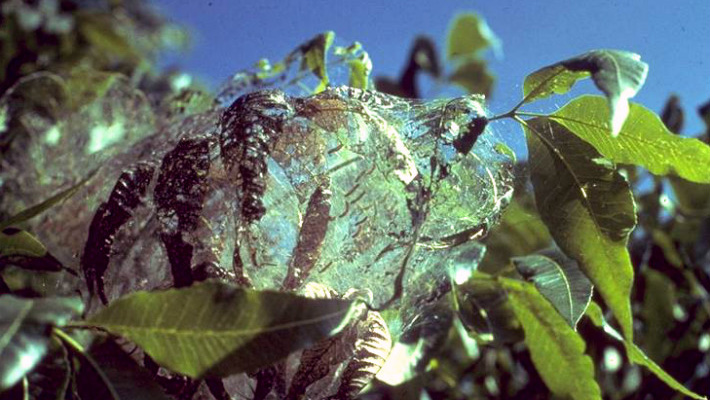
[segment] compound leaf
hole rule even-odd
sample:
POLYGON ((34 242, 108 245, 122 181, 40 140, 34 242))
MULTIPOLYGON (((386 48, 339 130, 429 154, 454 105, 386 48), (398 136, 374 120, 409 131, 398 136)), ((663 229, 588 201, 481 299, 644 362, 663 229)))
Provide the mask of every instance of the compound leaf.
POLYGON ((592 286, 588 279, 582 272, 575 261, 568 259, 560 254, 535 254, 526 256, 513 258, 513 262, 519 273, 528 280, 533 282, 538 291, 548 300, 565 319, 570 326, 574 328, 584 312, 591 298, 592 292, 592 286))
POLYGON ((614 313, 628 340, 632 338, 632 318, 629 298, 633 280, 633 269, 627 247, 628 236, 636 223, 635 205, 628 183, 615 169, 614 164, 605 159, 590 145, 573 135, 563 126, 545 116, 525 121, 526 135, 528 144, 531 176, 538 210, 556 243, 565 254, 578 262, 581 269, 590 279, 614 313))
POLYGON ((584 341, 537 290, 532 284, 510 279, 501 279, 501 284, 508 290, 508 297, 514 311, 523 328, 525 335, 525 342, 529 350, 534 364, 548 388, 556 395, 576 400, 591 399, 601 399, 601 391, 594 377, 594 365, 591 358, 584 353, 585 349, 584 341))
POLYGON ((643 85, 648 74, 648 65, 641 61, 638 54, 619 50, 604 49, 594 50, 540 69, 527 76, 524 82, 523 88, 524 104, 555 94, 562 94, 568 92, 576 81, 591 76, 598 89, 606 94, 611 112, 610 124, 612 136, 617 136, 628 114, 628 99, 634 96, 643 85))
POLYGON ((618 164, 631 164, 643 167, 656 175, 676 175, 686 180, 698 183, 710 183, 710 169, 698 167, 702 165, 710 165, 710 146, 697 139, 681 137, 670 132, 656 114, 640 105, 631 103, 629 117, 616 140, 610 140, 607 134, 609 113, 603 98, 596 96, 582 96, 573 100, 549 117, 591 145, 606 158, 618 164))

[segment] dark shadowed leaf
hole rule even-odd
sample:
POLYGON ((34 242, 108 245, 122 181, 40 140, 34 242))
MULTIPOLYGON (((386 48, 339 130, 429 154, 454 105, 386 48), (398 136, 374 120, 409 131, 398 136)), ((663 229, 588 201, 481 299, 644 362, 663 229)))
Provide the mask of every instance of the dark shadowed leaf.
POLYGON ((49 349, 47 356, 29 373, 27 377, 30 389, 30 398, 40 400, 64 400, 68 388, 72 377, 70 363, 67 350, 58 338, 53 337, 49 349))
POLYGON ((349 319, 356 303, 334 299, 309 299, 294 294, 236 288, 219 282, 204 282, 188 288, 153 292, 138 292, 119 299, 82 324, 102 328, 114 334, 123 336, 137 343, 159 364, 176 372, 196 378, 208 376, 227 376, 235 373, 254 370, 277 361, 292 352, 338 332, 349 319))
POLYGON ((591 145, 606 158, 618 164, 631 164, 643 167, 656 175, 676 175, 687 180, 699 183, 710 183, 710 168, 699 168, 698 165, 710 165, 710 146, 696 139, 681 137, 670 132, 656 114, 640 105, 631 103, 629 116, 617 139, 610 141, 607 133, 609 113, 603 98, 596 96, 582 96, 573 100, 549 117, 591 145))
POLYGON ((710 141, 710 101, 708 101, 697 108, 698 114, 703 121, 705 125, 706 129, 706 141, 710 141))
POLYGON ((463 13, 456 16, 449 30, 447 41, 447 48, 446 55, 447 59, 454 59, 460 57, 467 57, 474 56, 480 51, 492 46, 498 46, 499 40, 488 26, 485 20, 475 13, 463 13))
POLYGON ((494 274, 508 265, 512 257, 523 256, 550 246, 552 240, 546 227, 535 208, 534 201, 528 192, 520 192, 516 190, 512 201, 505 211, 501 220, 485 238, 486 252, 483 260, 478 269, 483 272, 494 274))
POLYGON ((601 392, 594 376, 594 365, 591 358, 585 354, 585 342, 555 310, 552 306, 537 290, 532 284, 510 279, 501 279, 501 283, 508 293, 510 303, 525 332, 525 342, 529 350, 534 364, 548 388, 556 395, 576 400, 589 399, 601 399, 601 392))
POLYGON ((170 399, 147 370, 138 365, 124 350, 113 341, 109 339, 94 343, 89 349, 87 354, 81 355, 76 354, 79 364, 76 374, 77 388, 82 399, 86 398, 126 400, 166 400, 170 399))
POLYGON ((662 273, 647 267, 643 274, 645 285, 642 313, 641 311, 644 322, 644 347, 648 352, 652 359, 661 360, 665 359, 674 343, 669 338, 668 333, 673 328, 676 323, 673 313, 673 309, 677 303, 675 289, 675 284, 666 276, 662 273))
POLYGON ((50 339, 51 327, 56 326, 61 326, 67 323, 72 315, 82 313, 83 305, 79 298, 58 298, 26 299, 7 294, 0 296, 0 391, 12 386, 25 376, 42 358, 47 351, 50 339))
POLYGON ((95 171, 87 175, 89 176, 76 184, 65 190, 36 205, 26 209, 1 222, 0 223, 0 231, 5 228, 28 220, 55 206, 74 195, 88 180, 92 178, 95 172, 95 171))
POLYGON ((468 330, 472 331, 478 338, 484 341, 490 341, 500 344, 511 343, 522 339, 522 331, 508 300, 506 292, 496 280, 481 274, 476 274, 473 278, 464 283, 455 287, 456 297, 460 319, 468 330))
POLYGON ((48 271, 60 271, 62 267, 61 263, 49 253, 43 244, 33 235, 26 231, 10 227, 0 231, 0 269, 7 264, 12 264, 26 269, 48 271))
POLYGON ((531 176, 538 210, 556 243, 564 253, 578 262, 581 269, 590 279, 614 313, 628 339, 632 338, 632 319, 629 299, 633 280, 633 269, 626 245, 629 234, 636 224, 635 204, 628 183, 615 169, 613 163, 605 159, 591 146, 570 133, 565 127, 542 116, 525 122, 531 176))
POLYGON ((624 342, 627 355, 631 362, 644 366, 652 373, 670 387, 679 392, 694 399, 702 400, 707 398, 691 391, 686 388, 679 382, 665 371, 645 354, 641 348, 629 341, 624 341, 620 334, 612 327, 605 320, 601 309, 598 304, 591 302, 588 307, 586 314, 597 327, 601 328, 610 336, 617 340, 624 342))
POLYGON ((679 209, 685 216, 698 217, 703 217, 710 216, 710 185, 691 182, 674 176, 670 176, 669 181, 675 195, 676 203, 679 209))
POLYGON ((667 128, 673 133, 680 134, 684 124, 684 114, 683 110, 680 106, 680 98, 676 95, 671 95, 667 101, 660 115, 662 121, 667 128))
POLYGON ((583 314, 591 298, 592 292, 592 284, 579 268, 576 262, 559 254, 549 253, 539 254, 513 258, 513 262, 520 274, 528 280, 533 282, 538 291, 552 304, 572 328, 575 328, 577 323, 583 314))
POLYGON ((609 126, 613 136, 617 135, 623 125, 628 113, 628 99, 634 96, 644 84, 648 71, 648 65, 640 60, 640 56, 634 53, 618 50, 606 49, 602 50, 594 50, 543 68, 527 76, 523 85, 524 104, 555 94, 563 94, 570 90, 576 81, 591 75, 595 84, 607 97, 610 110, 609 126))
POLYGON ((466 62, 458 66, 451 76, 449 76, 449 81, 462 87, 469 93, 482 94, 489 98, 495 81, 495 77, 490 72, 487 67, 487 64, 484 60, 474 59, 466 62))

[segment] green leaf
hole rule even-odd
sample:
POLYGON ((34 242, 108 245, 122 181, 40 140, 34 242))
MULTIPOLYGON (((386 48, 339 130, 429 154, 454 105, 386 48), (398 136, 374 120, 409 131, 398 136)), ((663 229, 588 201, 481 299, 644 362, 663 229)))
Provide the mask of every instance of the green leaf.
POLYGON ((497 280, 491 278, 484 274, 479 273, 463 284, 454 286, 459 315, 466 328, 474 333, 482 342, 490 341, 500 344, 512 343, 520 340, 522 336, 520 325, 508 301, 505 291, 497 280))
POLYGON ((0 223, 0 231, 5 228, 28 220, 71 197, 89 180, 93 177, 96 171, 92 171, 87 177, 76 184, 65 190, 36 205, 24 210, 0 223))
POLYGON ((627 355, 631 362, 641 365, 645 367, 670 387, 679 392, 694 399, 702 400, 707 398, 691 391, 686 388, 679 382, 648 357, 639 347, 632 342, 628 341, 624 341, 620 334, 613 329, 605 320, 601 309, 596 303, 592 302, 587 309, 586 314, 597 327, 601 328, 610 336, 624 343, 626 349, 627 355))
POLYGON ((524 82, 523 88, 524 104, 555 94, 563 94, 570 90, 576 81, 585 78, 591 74, 593 80, 598 89, 606 94, 611 112, 610 124, 612 136, 617 136, 628 114, 628 99, 634 96, 644 84, 648 71, 648 65, 640 60, 640 56, 634 53, 618 50, 593 50, 583 54, 543 68, 527 76, 524 82))
POLYGON ((300 49, 303 55, 303 61, 301 67, 302 70, 309 70, 320 79, 319 85, 313 92, 318 93, 325 89, 329 84, 329 80, 327 72, 326 61, 326 55, 328 50, 332 44, 335 37, 335 33, 331 31, 320 34, 311 40, 303 44, 300 49))
POLYGON ((368 53, 363 53, 361 56, 348 62, 350 72, 348 85, 355 88, 364 89, 369 89, 369 77, 373 67, 370 59, 368 53))
POLYGON ((11 387, 21 379, 38 364, 46 352, 49 345, 52 327, 65 325, 74 314, 80 314, 83 310, 83 305, 79 298, 55 298, 27 299, 5 294, 0 297, 0 391, 11 387))
POLYGON ((451 76, 449 76, 449 81, 462 87, 469 93, 482 94, 489 98, 495 81, 495 77, 490 72, 487 67, 487 63, 483 60, 474 59, 466 62, 458 66, 451 76))
POLYGON ((573 100, 549 117, 576 135, 593 146, 606 158, 618 164, 631 164, 643 167, 656 175, 676 175, 689 181, 700 183, 710 183, 710 168, 701 168, 700 165, 710 165, 710 146, 696 139, 681 137, 670 132, 655 113, 640 105, 632 103, 630 108, 629 117, 616 140, 610 140, 607 134, 609 113, 603 98, 596 96, 582 96, 573 100))
POLYGON ((551 244, 552 240, 546 227, 536 210, 532 197, 526 192, 520 192, 515 190, 513 200, 507 207, 500 221, 485 238, 486 252, 484 258, 479 267, 480 271, 493 274, 507 266, 511 257, 523 256, 545 248, 551 244))
POLYGON ((673 313, 673 309, 677 304, 675 289, 675 284, 664 274, 650 268, 646 268, 643 275, 645 284, 642 313, 644 324, 643 344, 653 359, 660 360, 665 359, 674 343, 669 338, 668 333, 676 324, 673 313))
POLYGON ((579 268, 576 262, 567 258, 560 254, 551 254, 537 254, 514 258, 513 262, 519 273, 528 280, 532 281, 538 290, 556 309, 572 328, 575 328, 591 299, 592 293, 592 285, 579 268))
POLYGON ((613 312, 628 339, 633 338, 632 319, 629 298, 633 280, 633 269, 628 251, 626 247, 629 234, 636 224, 635 204, 628 183, 615 169, 614 164, 605 159, 590 145, 573 135, 563 126, 547 118, 541 117, 525 121, 532 181, 538 210, 555 241, 565 254, 577 261, 581 269, 590 279, 613 312))
POLYGON ((531 284, 510 279, 501 279, 501 284, 508 290, 508 297, 513 309, 525 332, 525 342, 530 352, 532 360, 546 385, 555 395, 576 400, 589 399, 601 399, 601 391, 594 378, 594 365, 591 358, 585 354, 585 342, 556 311, 548 301, 531 284))
POLYGON ((141 56, 137 49, 133 46, 131 41, 119 33, 118 27, 119 23, 110 13, 95 11, 82 11, 74 13, 78 30, 81 35, 95 51, 98 50, 99 54, 104 57, 113 57, 136 64, 140 61, 141 56))
POLYGON ((13 264, 26 269, 48 271, 58 271, 62 270, 62 265, 55 257, 50 254, 42 243, 33 235, 26 231, 10 227, 0 231, 0 269, 7 264, 13 264))
POLYGON ((446 55, 447 59, 452 59, 460 57, 476 56, 478 52, 492 46, 499 46, 499 40, 488 26, 485 20, 475 13, 461 13, 456 16, 450 27, 447 39, 447 50, 446 55))
POLYGON ((194 378, 225 376, 269 365, 292 352, 338 332, 349 319, 355 302, 334 299, 310 299, 287 293, 243 289, 216 282, 206 282, 182 289, 174 289, 158 292, 137 292, 117 300, 82 324, 104 329, 111 333, 124 336, 141 346, 157 363, 174 371, 194 378))

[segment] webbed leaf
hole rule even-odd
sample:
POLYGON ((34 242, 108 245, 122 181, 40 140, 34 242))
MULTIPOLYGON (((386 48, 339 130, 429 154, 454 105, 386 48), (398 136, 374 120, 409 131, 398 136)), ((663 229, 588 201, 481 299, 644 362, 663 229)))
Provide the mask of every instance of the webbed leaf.
POLYGON ((609 124, 613 136, 617 136, 623 125, 628 113, 628 99, 634 96, 644 84, 648 71, 648 65, 640 60, 640 55, 620 50, 604 49, 590 51, 581 55, 542 68, 526 77, 523 87, 524 104, 555 94, 562 94, 568 92, 576 81, 591 76, 598 89, 605 93, 611 110, 609 124))
POLYGON ((616 140, 608 140, 608 126, 609 112, 602 97, 595 96, 582 96, 571 101, 548 117, 593 146, 601 155, 617 164, 631 164, 643 167, 656 175, 676 175, 686 180, 698 183, 710 183, 710 169, 697 167, 701 165, 710 165, 710 146, 697 139, 681 137, 670 132, 656 114, 640 105, 632 103, 627 121, 616 140))
POLYGON ((586 314, 597 327, 601 328, 610 336, 620 341, 623 341, 625 346, 627 355, 631 362, 644 366, 651 372, 670 387, 679 392, 694 399, 704 400, 708 398, 691 391, 686 388, 679 382, 665 371, 645 354, 641 348, 629 341, 624 341, 620 334, 614 328, 610 326, 604 318, 602 311, 598 304, 591 302, 587 309, 586 314))
POLYGON ((590 279, 614 313, 628 339, 632 338, 632 319, 629 299, 633 278, 633 269, 626 245, 629 234, 636 224, 635 206, 632 194, 626 181, 614 168, 613 164, 604 158, 591 146, 570 133, 565 127, 550 119, 542 117, 529 120, 525 124, 529 153, 531 175, 537 206, 541 216, 558 246, 570 257, 576 260, 582 270, 590 279))
POLYGON ((55 298, 27 299, 5 294, 0 297, 0 391, 11 387, 21 379, 38 364, 46 352, 49 344, 52 327, 65 325, 73 315, 81 313, 84 307, 79 298, 55 298))
POLYGON ((160 292, 137 292, 119 299, 86 321, 84 325, 99 327, 117 335, 121 335, 135 342, 159 364, 176 372, 197 378, 208 376, 225 376, 254 369, 271 364, 292 352, 338 332, 349 319, 354 306, 354 302, 334 299, 310 299, 287 293, 241 289, 217 282, 206 282, 182 289, 173 289, 160 292))
POLYGON ((326 55, 333 42, 335 35, 333 31, 328 31, 317 36, 300 47, 303 54, 303 59, 301 69, 308 69, 320 79, 319 86, 312 92, 318 93, 325 89, 329 84, 328 72, 326 65, 326 55))
POLYGON ((508 297, 513 309, 525 332, 525 342, 529 350, 534 364, 548 388, 556 395, 577 400, 586 399, 601 399, 601 391, 594 377, 594 365, 591 358, 585 354, 585 342, 532 284, 509 279, 500 279, 501 283, 508 292, 508 297))
POLYGON ((571 327, 575 328, 577 323, 583 314, 591 298, 592 292, 592 285, 579 268, 576 262, 567 258, 560 254, 547 252, 542 254, 536 254, 514 258, 513 262, 520 274, 527 279, 533 282, 538 291, 549 301, 564 318, 571 327))

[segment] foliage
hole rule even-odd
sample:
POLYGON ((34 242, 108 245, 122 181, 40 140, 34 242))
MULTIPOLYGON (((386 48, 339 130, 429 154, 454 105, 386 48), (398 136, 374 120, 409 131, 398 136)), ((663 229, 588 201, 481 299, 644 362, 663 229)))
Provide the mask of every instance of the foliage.
MULTIPOLYGON (((191 398, 203 384, 215 399, 229 398, 228 379, 238 373, 256 380, 254 399, 269 392, 262 384, 280 385, 273 378, 290 357, 339 359, 342 345, 355 353, 346 370, 358 379, 374 380, 361 397, 436 398, 526 398, 556 396, 575 399, 669 398, 679 393, 697 399, 710 391, 707 372, 710 317, 710 180, 709 169, 710 106, 698 109, 709 128, 697 138, 680 137, 684 112, 674 97, 660 116, 630 100, 642 87, 649 69, 636 53, 608 49, 592 51, 540 68, 524 79, 522 99, 512 110, 473 121, 451 143, 465 156, 499 119, 517 120, 525 135, 528 154, 516 169, 519 181, 510 204, 496 227, 464 231, 425 246, 454 248, 438 274, 417 277, 418 291, 405 286, 403 263, 391 301, 405 303, 410 307, 375 310, 367 296, 348 294, 338 297, 327 286, 306 294, 249 289, 212 280, 187 287, 131 293, 100 310, 75 298, 39 295, 12 278, 8 270, 19 269, 21 274, 73 274, 33 232, 24 228, 32 217, 57 209, 90 179, 77 180, 54 191, 55 195, 0 222, 0 392, 55 398, 191 398), (568 92, 577 81, 590 77, 605 96, 580 96, 548 114, 528 113, 521 108, 539 99, 568 92), (368 370, 359 351, 369 354, 381 318, 397 340, 383 368, 368 370), (486 255, 474 241, 481 239, 487 248, 486 255), (70 321, 87 307, 91 313, 70 321), (363 335, 354 326, 368 326, 363 335)), ((167 76, 138 79, 164 44, 155 38, 172 28, 134 1, 98 2, 87 8, 66 0, 44 10, 15 0, 0 15, 1 74, 0 143, 9 163, 30 129, 11 117, 31 112, 53 121, 95 106, 117 87, 131 87, 151 117, 149 126, 177 126, 187 116, 211 112, 250 91, 276 87, 306 94, 320 92, 342 80, 343 70, 350 86, 369 90, 372 64, 359 43, 340 45, 331 31, 314 37, 274 64, 262 59, 253 69, 235 74, 215 95, 173 88, 167 76), (43 96, 64 100, 54 109, 37 109, 43 96)), ((471 93, 491 94, 494 80, 481 53, 500 44, 483 18, 470 12, 454 18, 447 39, 444 67, 430 38, 417 38, 400 80, 375 79, 375 88, 406 97, 421 97, 415 76, 423 71, 446 85, 455 85, 471 93)), ((329 373, 320 362, 298 372, 315 382, 329 373)), ((420 117, 408 116, 410 122, 432 123, 420 117)), ((425 111, 435 103, 414 103, 425 111)), ((0 210, 2 216, 17 210, 0 210)))

